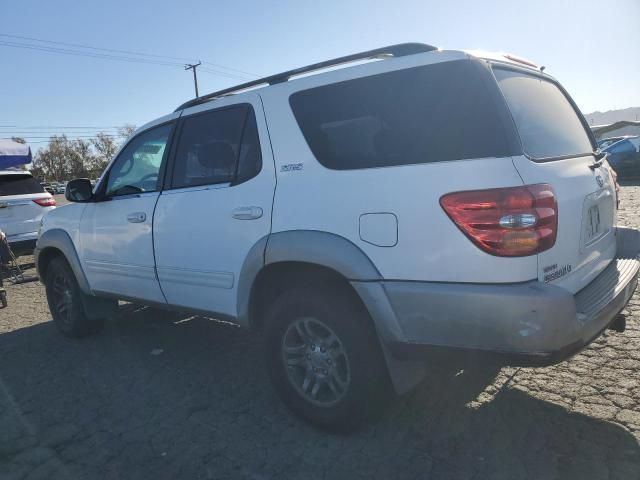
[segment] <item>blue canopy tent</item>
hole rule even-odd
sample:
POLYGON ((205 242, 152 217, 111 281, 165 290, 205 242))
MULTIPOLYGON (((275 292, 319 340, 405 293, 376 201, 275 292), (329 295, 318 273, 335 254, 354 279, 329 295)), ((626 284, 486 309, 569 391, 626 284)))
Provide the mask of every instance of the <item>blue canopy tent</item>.
POLYGON ((28 145, 19 143, 8 139, 0 139, 0 170, 27 164, 32 163, 32 156, 30 147, 28 145))

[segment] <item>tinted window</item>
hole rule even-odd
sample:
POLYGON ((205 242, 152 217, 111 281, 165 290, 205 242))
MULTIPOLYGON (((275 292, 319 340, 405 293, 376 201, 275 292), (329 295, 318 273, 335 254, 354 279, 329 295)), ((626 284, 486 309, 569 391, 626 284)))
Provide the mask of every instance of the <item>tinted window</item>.
POLYGON ((0 175, 0 196, 17 195, 37 193, 43 193, 44 191, 43 187, 29 174, 11 174, 9 175, 0 175))
POLYGON ((245 178, 253 176, 259 171, 261 160, 255 124, 255 116, 252 109, 246 106, 241 106, 213 111, 193 116, 185 119, 183 125, 176 153, 172 187, 176 188, 221 183, 228 183, 236 181, 236 176, 245 178), (242 141, 246 123, 246 132, 242 141))
POLYGON ((575 155, 589 153, 593 150, 590 139, 575 109, 565 95, 555 84, 539 77, 505 69, 494 69, 495 75, 507 102, 520 136, 524 152, 534 158, 539 159, 575 155))
POLYGON ((106 192, 107 196, 115 196, 154 191, 158 189, 159 172, 166 150, 167 145, 173 126, 168 124, 150 130, 134 137, 119 155, 109 172, 106 192))
POLYGON ((262 165, 261 151, 255 115, 251 109, 247 117, 239 156, 236 183, 241 183, 254 177, 260 172, 262 165))
POLYGON ((423 163, 473 158, 509 156, 506 139, 497 110, 477 66, 468 61, 455 61, 387 73, 333 84, 295 93, 291 96, 290 103, 299 125, 315 157, 326 167, 334 169, 352 169, 423 163))

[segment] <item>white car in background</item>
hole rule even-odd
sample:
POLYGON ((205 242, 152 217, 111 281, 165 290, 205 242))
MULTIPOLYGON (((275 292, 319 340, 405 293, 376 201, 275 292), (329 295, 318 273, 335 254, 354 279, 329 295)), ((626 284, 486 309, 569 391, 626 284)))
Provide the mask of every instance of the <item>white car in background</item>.
POLYGON ((38 231, 43 215, 56 206, 56 201, 29 172, 21 170, 0 170, 0 229, 7 235, 7 239, 12 249, 16 255, 31 253, 35 246, 38 235, 38 231))

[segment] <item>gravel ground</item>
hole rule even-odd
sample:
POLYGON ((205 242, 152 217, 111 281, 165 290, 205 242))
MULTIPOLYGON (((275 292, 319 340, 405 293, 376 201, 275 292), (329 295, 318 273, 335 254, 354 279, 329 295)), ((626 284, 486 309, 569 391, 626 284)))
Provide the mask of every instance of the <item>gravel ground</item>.
MULTIPOLYGON (((102 334, 78 342, 61 337, 51 323, 41 283, 8 286, 9 308, 0 311, 0 479, 18 478, 39 479, 72 478, 85 479, 311 479, 408 478, 461 479, 640 479, 640 299, 637 292, 627 309, 629 326, 624 334, 608 332, 574 359, 545 369, 470 367, 436 385, 426 385, 394 404, 378 422, 350 436, 335 436, 311 429, 290 416, 272 392, 262 366, 259 339, 234 326, 209 319, 161 312, 128 304, 122 306, 120 316, 109 323, 102 334)), ((640 186, 623 187, 620 223, 639 228, 640 186)))

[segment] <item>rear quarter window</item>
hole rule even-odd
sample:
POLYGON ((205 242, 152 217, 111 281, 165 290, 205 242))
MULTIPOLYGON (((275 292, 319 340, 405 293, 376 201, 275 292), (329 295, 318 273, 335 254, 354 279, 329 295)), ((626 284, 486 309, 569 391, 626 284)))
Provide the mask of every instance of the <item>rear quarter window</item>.
POLYGON ((564 92, 554 83, 541 77, 524 73, 520 71, 494 67, 494 74, 507 103, 520 137, 523 151, 535 160, 544 160, 589 154, 594 150, 590 138, 578 113, 564 92))
POLYGON ((19 195, 26 194, 41 193, 45 192, 43 188, 30 174, 6 174, 4 175, 0 174, 0 196, 19 195))
POLYGON ((313 154, 321 164, 330 169, 344 170, 416 164, 465 159, 509 156, 510 152, 503 125, 494 100, 482 78, 480 69, 469 60, 461 60, 418 67, 360 78, 296 92, 290 96, 290 105, 300 128, 313 154))

